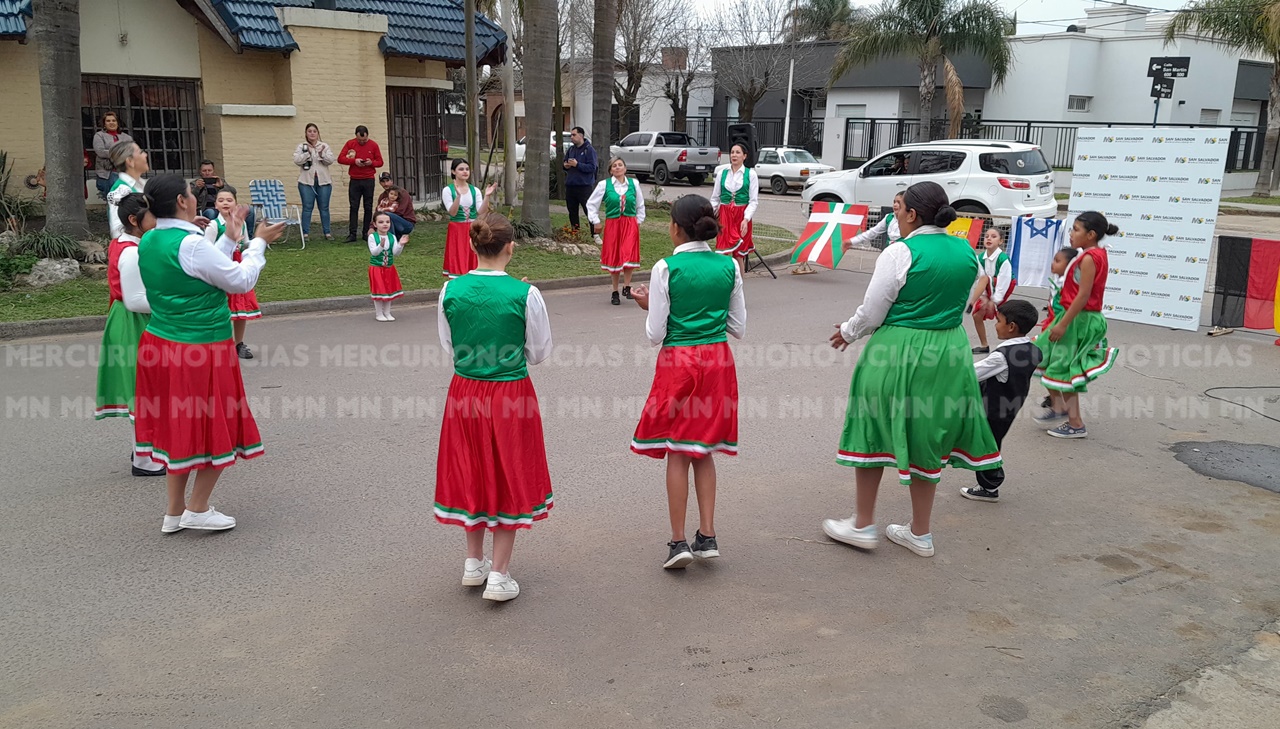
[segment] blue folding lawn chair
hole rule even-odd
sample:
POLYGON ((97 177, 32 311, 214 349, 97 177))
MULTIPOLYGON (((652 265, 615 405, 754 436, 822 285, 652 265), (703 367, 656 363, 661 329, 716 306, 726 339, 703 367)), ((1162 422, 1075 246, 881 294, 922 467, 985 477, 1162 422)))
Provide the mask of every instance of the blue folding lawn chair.
POLYGON ((286 202, 284 184, 279 180, 250 180, 249 187, 256 220, 273 224, 282 222, 286 224, 285 241, 288 237, 288 226, 297 226, 304 251, 306 246, 305 234, 302 230, 300 205, 290 205, 286 202))

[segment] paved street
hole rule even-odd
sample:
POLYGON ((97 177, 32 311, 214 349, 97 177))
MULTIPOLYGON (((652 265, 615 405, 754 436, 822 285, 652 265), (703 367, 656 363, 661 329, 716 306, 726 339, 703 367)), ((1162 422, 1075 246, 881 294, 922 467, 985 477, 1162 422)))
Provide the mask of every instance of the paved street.
MULTIPOLYGON (((439 418, 451 372, 437 347, 435 307, 398 307, 395 324, 375 324, 371 312, 269 318, 249 325, 248 340, 260 355, 244 371, 268 453, 227 470, 212 503, 240 520, 232 532, 160 534, 164 484, 128 476, 128 423, 91 421, 95 369, 85 363, 97 335, 4 343, 0 554, 0 727, 674 727, 1137 727, 1171 705, 1166 695, 1207 668, 1252 659, 1258 631, 1280 619, 1280 500, 1276 449, 1243 450, 1238 444, 1278 445, 1276 423, 1201 395, 1208 387, 1277 385, 1280 351, 1269 337, 1239 333, 1223 338, 1113 322, 1110 337, 1127 356, 1085 399, 1090 440, 1060 442, 1021 420, 1004 443, 1010 481, 998 506, 965 501, 956 494, 973 476, 947 471, 935 511, 936 558, 922 559, 891 543, 865 554, 825 540, 819 521, 852 512, 854 474, 833 462, 855 350, 839 356, 824 346, 833 323, 853 313, 868 276, 842 271, 747 280, 748 338, 736 346, 743 408, 740 458, 719 460, 721 560, 672 574, 660 569, 667 537, 662 464, 627 451, 656 356, 643 342, 643 311, 607 306, 607 287, 546 294, 558 351, 532 374, 543 405, 557 503, 549 519, 518 538, 512 571, 524 590, 515 602, 495 606, 461 585, 462 531, 435 524, 431 512, 439 418)), ((887 482, 881 491, 881 526, 909 514, 906 490, 887 482)), ((1279 417, 1275 390, 1217 392, 1279 417)))

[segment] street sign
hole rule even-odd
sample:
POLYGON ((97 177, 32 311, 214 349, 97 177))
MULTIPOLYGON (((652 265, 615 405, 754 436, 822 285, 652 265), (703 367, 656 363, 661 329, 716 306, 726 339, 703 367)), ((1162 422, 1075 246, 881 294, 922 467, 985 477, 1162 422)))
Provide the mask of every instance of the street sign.
POLYGON ((1158 78, 1153 80, 1150 95, 1153 98, 1159 99, 1163 98, 1167 99, 1172 98, 1174 86, 1174 81, 1171 79, 1158 78))
POLYGON ((1149 60, 1147 77, 1152 78, 1163 78, 1167 79, 1186 78, 1189 71, 1190 57, 1153 57, 1149 60))

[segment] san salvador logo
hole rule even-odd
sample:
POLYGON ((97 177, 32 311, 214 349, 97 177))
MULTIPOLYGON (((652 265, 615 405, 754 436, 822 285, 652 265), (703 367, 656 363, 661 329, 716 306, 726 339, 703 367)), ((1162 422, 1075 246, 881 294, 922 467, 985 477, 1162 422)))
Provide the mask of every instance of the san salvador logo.
POLYGON ((1125 157, 1125 161, 1128 162, 1133 162, 1137 161, 1137 156, 1133 155, 1126 155, 1125 157))
POLYGON ((1108 143, 1116 141, 1114 136, 1107 136, 1103 138, 1103 141, 1108 143))
POLYGON ((1147 182, 1160 182, 1160 177, 1155 175, 1149 175, 1146 179, 1147 182))
POLYGON ((1157 279, 1160 280, 1168 280, 1169 278, 1169 274, 1165 273, 1158 273, 1157 275, 1157 279))
POLYGON ((1218 143, 1219 139, 1218 137, 1209 137, 1205 139, 1205 143, 1210 145, 1218 143))
POLYGON ((1130 200, 1132 196, 1130 195, 1132 194, 1123 193, 1119 195, 1119 199, 1122 200, 1130 200))
POLYGON ((1080 154, 1082 155, 1078 155, 1077 159, 1080 161, 1088 161, 1089 159, 1089 155, 1087 154, 1080 154))
POLYGON ((1181 196, 1170 196, 1168 201, 1172 203, 1179 203, 1183 200, 1181 196))
POLYGON ((1115 310, 1115 306, 1111 304, 1108 304, 1104 305, 1104 310, 1109 311, 1113 311, 1115 310))
POLYGON ((1084 192, 1082 191, 1076 191, 1072 193, 1073 197, 1082 197, 1084 196, 1084 192))
POLYGON ((1165 137, 1160 136, 1162 137, 1156 137, 1152 139, 1153 143, 1164 143, 1165 141, 1165 137))
POLYGON ((1148 221, 1152 220, 1153 215, 1149 214, 1141 214, 1140 219, 1144 221, 1148 221))
POLYGON ((1135 252, 1134 256, 1139 259, 1143 259, 1147 258, 1148 254, 1145 252, 1138 251, 1140 252, 1135 252))
POLYGON ((1188 157, 1183 156, 1181 157, 1176 157, 1174 160, 1175 163, 1184 163, 1182 164, 1188 163, 1189 160, 1188 157))
POLYGON ((1163 241, 1167 242, 1171 242, 1176 240, 1176 236, 1169 234, 1165 234, 1162 239, 1163 241))
POLYGON ((1164 313, 1160 311, 1152 311, 1150 316, 1157 318, 1162 318, 1164 315, 1164 313))
POLYGON ((1120 269, 1118 268, 1112 267, 1108 269, 1110 274, 1118 275, 1120 271, 1120 269))
POLYGON ((1099 180, 1110 180, 1111 176, 1110 174, 1099 174, 1098 177, 1099 180))
POLYGON ((1206 259, 1199 257, 1191 256, 1185 258, 1185 262, 1188 263, 1197 264, 1206 259))

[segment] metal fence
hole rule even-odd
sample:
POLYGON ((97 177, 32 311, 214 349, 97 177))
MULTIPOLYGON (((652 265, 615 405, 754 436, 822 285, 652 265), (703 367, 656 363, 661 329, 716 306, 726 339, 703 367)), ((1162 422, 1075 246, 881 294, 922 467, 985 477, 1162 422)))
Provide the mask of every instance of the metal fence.
MULTIPOLYGON (((1075 157, 1076 134, 1081 127, 1127 127, 1144 126, 1136 123, 1102 122, 1075 123, 1067 122, 1040 122, 1025 120, 975 120, 964 121, 958 139, 1000 140, 1026 142, 1040 147, 1052 167, 1064 169, 1072 168, 1075 157)), ((852 169, 895 147, 916 141, 922 123, 917 119, 845 119, 844 169, 852 169)), ((1226 165, 1226 172, 1257 171, 1261 165, 1265 128, 1191 124, 1166 124, 1161 126, 1181 128, 1216 128, 1230 134, 1230 151, 1226 165)), ((946 139, 949 131, 947 120, 933 120, 929 136, 933 139, 946 139)))

